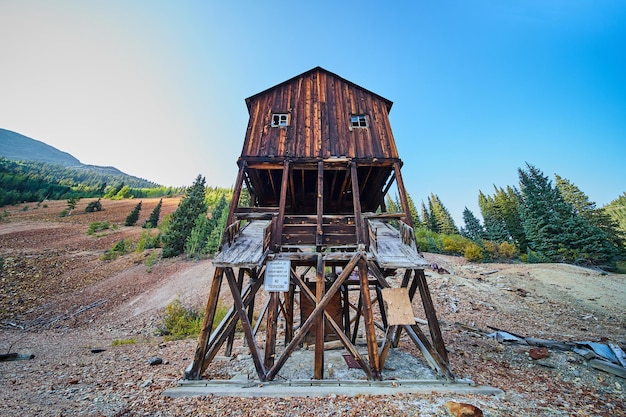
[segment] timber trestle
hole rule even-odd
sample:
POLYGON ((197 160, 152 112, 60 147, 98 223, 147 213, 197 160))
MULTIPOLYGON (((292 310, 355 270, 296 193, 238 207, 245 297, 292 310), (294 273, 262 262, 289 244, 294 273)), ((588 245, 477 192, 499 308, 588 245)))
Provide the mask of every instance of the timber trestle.
POLYGON ((401 174, 402 162, 399 157, 388 117, 392 102, 322 68, 318 67, 246 99, 250 116, 221 247, 213 262, 215 267, 194 359, 185 373, 185 379, 200 380, 220 351, 225 356, 232 356, 236 340, 242 336, 254 364, 258 380, 271 381, 278 377, 290 357, 303 346, 314 352, 311 378, 319 380, 332 376, 324 365, 326 348, 332 345, 343 348, 369 380, 381 380, 390 351, 406 341, 413 342, 437 376, 445 380, 454 379, 424 272, 428 265, 416 244, 410 201, 401 174), (214 324, 222 291, 227 291, 232 305, 221 322, 214 324), (428 328, 425 332, 415 319, 414 305, 419 316, 423 313, 428 328), (396 195, 390 194, 395 184, 396 195))

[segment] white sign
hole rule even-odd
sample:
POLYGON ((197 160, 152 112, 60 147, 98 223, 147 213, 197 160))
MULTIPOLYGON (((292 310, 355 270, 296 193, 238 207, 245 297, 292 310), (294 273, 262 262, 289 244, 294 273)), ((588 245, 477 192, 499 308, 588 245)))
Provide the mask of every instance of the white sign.
POLYGON ((266 265, 264 287, 266 291, 286 292, 289 291, 290 273, 290 260, 274 260, 272 261, 268 261, 266 265))

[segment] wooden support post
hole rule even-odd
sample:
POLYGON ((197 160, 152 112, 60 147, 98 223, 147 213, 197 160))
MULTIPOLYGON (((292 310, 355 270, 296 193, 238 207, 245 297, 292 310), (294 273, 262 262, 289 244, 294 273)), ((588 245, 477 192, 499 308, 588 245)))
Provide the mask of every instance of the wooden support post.
POLYGON ((361 213, 361 209, 359 187, 358 177, 357 170, 356 162, 352 161, 351 164, 351 175, 352 187, 353 201, 355 220, 357 242, 360 246, 364 244, 364 228, 363 221, 361 213))
MULTIPOLYGON (((235 329, 233 329, 233 330, 230 334, 227 341, 225 351, 225 356, 231 356, 232 354, 232 350, 234 342, 235 334, 235 329)), ((243 283, 245 272, 244 268, 240 268, 238 272, 237 283, 238 288, 240 292, 241 292, 243 285, 243 283)))
POLYGON ((286 160, 284 162, 282 174, 281 188, 280 192, 279 211, 275 231, 276 232, 273 237, 273 249, 277 252, 282 244, 283 226, 284 222, 284 218, 286 207, 286 198, 288 185, 289 173, 290 162, 286 160))
POLYGON ((244 161, 240 161, 240 166, 233 191, 233 194, 230 205, 227 219, 226 224, 227 226, 233 223, 235 217, 234 215, 237 208, 241 192, 242 186, 245 176, 245 170, 248 164, 244 161))
MULTIPOLYGON (((289 291, 285 298, 285 345, 289 343, 293 339, 294 325, 293 326, 294 319, 294 307, 295 289, 295 285, 290 280, 289 291)), ((292 279, 296 275, 293 269, 291 271, 292 279)))
POLYGON ((448 359, 438 320, 437 319, 436 314, 423 269, 415 270, 415 277, 414 279, 418 281, 418 286, 420 293, 432 340, 435 348, 443 360, 448 364, 448 359))
POLYGON ((412 218, 408 202, 407 194, 404 185, 400 170, 400 163, 395 161, 394 166, 394 172, 396 177, 397 185, 400 201, 402 206, 402 210, 405 215, 405 223, 412 227, 413 226, 412 222, 412 218))
POLYGON ((317 218, 316 241, 316 246, 318 251, 320 250, 323 243, 323 217, 324 197, 323 199, 324 191, 324 165, 323 161, 319 161, 318 164, 317 187, 317 218))
POLYGON ((227 279, 233 298, 234 306, 239 316, 239 320, 241 321, 245 336, 248 343, 252 358, 260 380, 265 381, 267 377, 266 371, 261 361, 261 353, 256 342, 253 334, 251 325, 248 319, 243 301, 237 288, 236 279, 231 268, 226 268, 225 272, 227 279))
MULTIPOLYGON (((324 346, 325 336, 324 315, 320 314, 317 319, 316 323, 315 346, 314 373, 313 379, 323 379, 324 367, 324 346)), ((316 303, 318 306, 320 302, 324 297, 325 288, 324 273, 324 262, 322 254, 318 254, 316 269, 316 303)))
POLYGON ((276 351, 276 345, 277 323, 278 315, 279 293, 274 291, 275 292, 270 292, 270 296, 268 309, 266 329, 266 337, 265 350, 264 365, 267 370, 273 365, 276 351))
POLYGON ((361 297, 363 301, 363 311, 364 323, 366 331, 366 335, 369 359, 373 379, 382 379, 380 366, 379 365, 379 359, 377 342, 376 329, 374 322, 372 308, 371 298, 369 286, 367 260, 362 258, 358 263, 358 268, 360 283, 361 297))
POLYGON ((215 269, 213 278, 206 307, 201 331, 199 337, 198 344, 191 367, 185 373, 185 379, 200 379, 202 371, 205 369, 204 362, 205 355, 207 351, 213 325, 221 287, 224 269, 219 267, 215 269))

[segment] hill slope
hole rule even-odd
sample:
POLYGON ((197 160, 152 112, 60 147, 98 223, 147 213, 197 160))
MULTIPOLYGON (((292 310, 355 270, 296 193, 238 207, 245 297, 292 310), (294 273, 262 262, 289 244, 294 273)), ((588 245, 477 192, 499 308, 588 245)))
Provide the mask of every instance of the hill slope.
POLYGON ((0 128, 0 155, 12 160, 21 160, 36 161, 67 166, 78 166, 82 165, 80 161, 69 153, 61 151, 40 141, 33 139, 12 131, 0 128))

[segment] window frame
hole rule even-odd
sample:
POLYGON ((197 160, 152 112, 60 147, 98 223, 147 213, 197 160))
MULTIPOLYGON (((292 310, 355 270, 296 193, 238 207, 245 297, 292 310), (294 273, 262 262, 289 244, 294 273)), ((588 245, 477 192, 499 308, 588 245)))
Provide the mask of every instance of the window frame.
POLYGON ((290 125, 290 114, 286 112, 273 112, 272 115, 271 120, 271 124, 270 122, 271 127, 277 128, 286 127, 290 125), (278 116, 278 121, 279 122, 275 123, 275 120, 278 116), (284 117, 284 122, 283 120, 284 117))
POLYGON ((362 129, 363 128, 367 128, 369 127, 369 123, 368 118, 366 114, 351 114, 350 117, 350 127, 351 129, 356 128, 362 129))

